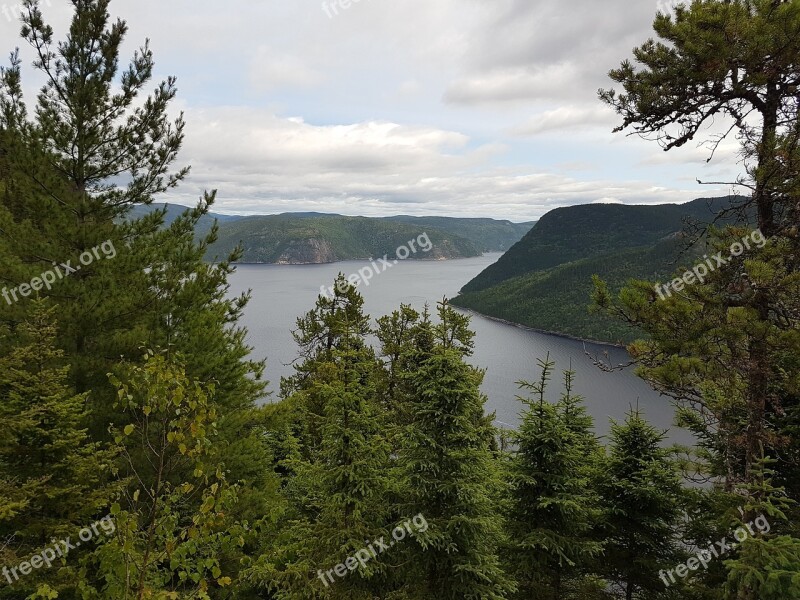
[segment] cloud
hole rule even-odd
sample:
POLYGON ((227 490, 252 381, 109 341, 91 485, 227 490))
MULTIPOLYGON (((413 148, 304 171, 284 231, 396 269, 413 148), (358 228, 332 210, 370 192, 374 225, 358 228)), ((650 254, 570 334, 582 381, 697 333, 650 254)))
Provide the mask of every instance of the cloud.
POLYGON ((455 81, 448 88, 444 97, 445 101, 456 104, 471 104, 517 102, 528 102, 546 100, 558 95, 565 86, 577 76, 577 69, 573 63, 559 63, 540 67, 495 69, 486 73, 455 81))
POLYGON ((549 110, 536 115, 523 124, 513 129, 512 133, 523 136, 533 136, 554 131, 559 132, 603 126, 610 131, 618 119, 610 109, 600 106, 564 106, 553 110, 549 110))
MULTIPOLYGON (((656 144, 610 133, 616 119, 596 98, 597 88, 612 85, 606 74, 650 36, 657 0, 638 2, 627 0, 570 0, 568 9, 556 0, 404 0, 362 0, 330 20, 318 2, 174 0, 114 0, 111 13, 128 21, 129 33, 123 49, 123 62, 148 37, 156 57, 155 79, 178 75, 178 107, 186 111, 187 139, 180 160, 193 165, 191 178, 168 200, 192 203, 204 188, 220 189, 219 210, 254 213, 310 210, 374 215, 399 213, 467 215, 530 220, 557 206, 615 199, 627 203, 678 202, 716 193, 717 187, 698 186, 694 180, 728 181, 736 168, 735 145, 722 147, 713 165, 706 167, 707 152, 688 147, 664 154, 656 144)), ((65 35, 70 3, 57 2, 43 8, 59 39, 65 35)), ((26 66, 34 57, 17 36, 20 26, 0 18, 0 39, 8 40, 6 52, 20 43, 26 66)), ((42 82, 27 67, 24 76, 29 99, 34 98, 42 82)))
POLYGON ((284 118, 271 112, 244 107, 225 107, 187 111, 188 134, 183 155, 192 165, 192 175, 171 200, 189 204, 204 188, 219 188, 219 211, 246 213, 267 213, 314 210, 374 216, 403 213, 496 217, 500 215, 520 221, 533 219, 556 207, 614 199, 628 203, 685 202, 697 196, 697 191, 675 187, 658 187, 644 181, 580 180, 565 175, 538 171, 530 165, 511 167, 491 165, 509 149, 497 144, 477 144, 467 135, 456 131, 376 121, 339 125, 317 125, 296 117, 284 118))
POLYGON ((486 22, 476 29, 470 49, 461 64, 463 73, 449 86, 445 97, 451 102, 464 104, 551 99, 572 102, 594 100, 598 88, 611 85, 606 73, 630 54, 633 47, 645 41, 651 35, 650 26, 656 13, 656 3, 610 0, 600 3, 589 0, 571 0, 569 10, 554 0, 535 2, 528 0, 501 0, 493 4, 494 10, 486 22))
POLYGON ((321 82, 324 78, 320 73, 309 66, 300 57, 278 52, 271 48, 264 46, 260 46, 252 60, 250 67, 250 83, 259 90, 267 90, 284 87, 311 87, 321 82))

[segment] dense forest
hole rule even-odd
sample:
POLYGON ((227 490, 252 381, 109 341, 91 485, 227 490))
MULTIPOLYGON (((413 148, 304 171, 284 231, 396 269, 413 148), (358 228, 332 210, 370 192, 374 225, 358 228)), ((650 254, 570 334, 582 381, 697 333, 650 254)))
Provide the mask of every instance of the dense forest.
POLYGON ((800 598, 800 191, 800 130, 796 92, 800 76, 800 1, 702 0, 655 19, 655 35, 610 75, 620 88, 599 93, 623 120, 620 129, 655 139, 669 149, 691 142, 714 117, 729 116, 748 161, 741 185, 750 189, 708 233, 710 245, 725 251, 757 227, 766 241, 663 298, 649 281, 631 280, 617 293, 595 276, 593 304, 641 334, 629 349, 639 374, 676 406, 676 422, 695 433, 696 446, 675 448, 635 409, 601 441, 567 370, 544 359, 519 386, 519 430, 498 432, 479 389, 484 373, 467 362, 475 347, 469 319, 445 302, 420 313, 407 305, 374 320, 364 313, 362 296, 342 278, 297 322, 295 375, 280 382, 280 397, 269 397, 261 363, 252 359, 239 321, 249 296, 230 297, 228 281, 242 248, 216 263, 203 260, 220 233, 216 224, 197 234, 216 198, 209 190, 193 209, 165 223, 166 210, 136 213, 182 183, 190 169, 176 165, 186 130, 182 116, 169 118, 177 91, 174 78, 152 85, 154 56, 146 43, 123 68, 119 62, 127 24, 110 16, 108 0, 73 0, 74 17, 63 42, 45 21, 37 0, 25 0, 21 35, 38 56, 29 70, 15 52, 0 74, 0 508, 0 599, 181 599, 592 600, 777 600, 800 598), (33 103, 23 96, 23 76, 45 82, 33 103), (548 383, 562 377, 567 391, 553 398, 548 383))
MULTIPOLYGON (((556 209, 544 215, 532 230, 497 261, 468 283, 452 302, 456 306, 473 310, 481 314, 544 331, 617 344, 630 343, 645 333, 612 315, 592 309, 591 300, 593 275, 601 276, 612 291, 617 292, 633 279, 657 282, 669 281, 682 268, 689 268, 713 251, 708 228, 713 223, 717 228, 737 222, 738 208, 747 198, 734 196, 727 198, 701 198, 682 205, 631 206, 611 204, 581 205, 556 209)), ((744 212, 744 223, 755 226, 753 210, 744 212)))
MULTIPOLYGON (((198 221, 195 230, 198 236, 205 235, 217 219, 220 223, 217 238, 208 249, 207 256, 209 260, 228 255, 240 246, 242 250, 239 262, 256 263, 315 264, 382 257, 396 259, 397 249, 419 239, 423 241, 424 248, 414 242, 414 251, 402 259, 439 260, 472 257, 484 252, 499 252, 509 249, 529 231, 534 223, 520 223, 491 219, 399 216, 378 218, 354 217, 323 213, 288 213, 277 215, 238 216, 209 213, 198 221)), ((186 210, 182 206, 165 204, 161 205, 136 206, 130 214, 134 217, 142 217, 160 208, 165 208, 164 224, 170 224, 186 210)))

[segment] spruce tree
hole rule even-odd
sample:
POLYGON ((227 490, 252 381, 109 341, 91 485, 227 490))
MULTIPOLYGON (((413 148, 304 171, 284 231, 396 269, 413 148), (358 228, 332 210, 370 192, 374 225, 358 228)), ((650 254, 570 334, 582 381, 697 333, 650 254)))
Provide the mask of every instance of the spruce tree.
POLYGON ((612 423, 608 454, 599 473, 597 486, 603 511, 600 530, 605 540, 601 570, 606 577, 622 593, 625 600, 662 598, 668 592, 665 584, 659 577, 659 571, 674 568, 680 561, 681 554, 678 550, 679 528, 682 504, 682 492, 676 464, 668 449, 662 447, 665 436, 644 420, 638 411, 631 410, 623 424, 612 423))
POLYGON ((406 481, 408 500, 402 504, 407 515, 421 513, 430 525, 426 533, 415 535, 406 586, 410 593, 422 598, 493 600, 508 598, 514 587, 509 578, 502 570, 497 553, 502 534, 502 523, 498 513, 499 472, 496 457, 490 449, 493 431, 484 414, 485 398, 479 390, 483 373, 464 362, 465 338, 457 344, 453 342, 464 333, 461 329, 447 329, 462 322, 445 302, 439 305, 440 326, 429 328, 435 331, 433 347, 420 346, 418 358, 419 366, 408 375, 413 395, 413 420, 407 431, 399 459, 406 481))
POLYGON ((762 472, 758 478, 760 490, 751 490, 747 504, 739 509, 741 514, 732 522, 733 536, 737 541, 736 555, 727 561, 728 576, 725 588, 725 598, 732 600, 772 600, 800 598, 800 540, 790 535, 781 534, 780 527, 787 519, 786 511, 796 502, 786 496, 784 490, 773 485, 774 472, 772 465, 777 461, 766 459, 755 467, 762 472), (758 515, 748 522, 749 515, 758 515), (744 539, 740 539, 742 533, 746 534, 744 539))
MULTIPOLYGON (((570 598, 588 598, 589 562, 601 552, 601 543, 591 537, 599 515, 597 498, 592 486, 598 446, 592 431, 592 420, 581 405, 582 399, 572 394, 573 372, 564 373, 566 388, 558 404, 552 404, 544 398, 554 365, 549 357, 539 361, 541 376, 537 383, 520 382, 520 388, 531 391, 532 397, 518 397, 526 405, 519 430, 513 437, 514 448, 508 469, 510 500, 507 522, 509 544, 508 557, 519 588, 518 598, 536 598, 558 600, 570 598)), ((599 583, 593 586, 599 593, 599 583)))
MULTIPOLYGON (((40 301, 32 305, 30 316, 17 330, 13 347, 0 360, 0 478, 4 483, 1 494, 5 497, 0 512, 0 563, 11 568, 59 540, 72 536, 105 513, 115 493, 112 452, 89 440, 85 425, 86 418, 85 395, 75 395, 68 385, 68 368, 62 365, 63 353, 55 347, 56 330, 55 311, 40 301)), ((24 578, 17 573, 9 582, 7 575, 0 583, 0 598, 23 598, 45 584, 54 590, 62 590, 71 585, 76 572, 78 556, 77 550, 66 563, 69 569, 60 571, 58 567, 37 569, 24 578)))
POLYGON ((386 362, 385 405, 389 420, 396 425, 408 425, 411 420, 410 394, 406 375, 410 372, 415 351, 415 338, 419 331, 420 322, 424 320, 421 314, 408 305, 401 305, 400 309, 378 319, 375 334, 380 343, 380 356, 386 362))
POLYGON ((297 367, 298 375, 290 382, 296 392, 287 400, 296 410, 298 435, 285 463, 288 472, 287 493, 290 503, 276 547, 268 548, 248 577, 268 588, 280 599, 307 598, 368 599, 386 591, 386 570, 381 558, 372 559, 366 566, 348 570, 345 577, 330 571, 374 540, 386 534, 390 521, 388 497, 391 478, 384 406, 379 397, 384 377, 382 366, 365 340, 369 318, 362 314, 363 297, 339 276, 333 300, 320 296, 315 309, 299 320, 296 335, 304 361, 297 367))

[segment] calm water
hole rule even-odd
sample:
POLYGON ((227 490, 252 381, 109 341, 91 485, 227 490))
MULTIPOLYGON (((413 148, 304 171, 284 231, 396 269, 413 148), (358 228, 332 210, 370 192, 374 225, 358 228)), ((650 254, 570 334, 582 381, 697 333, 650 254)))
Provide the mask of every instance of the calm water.
MULTIPOLYGON (((632 406, 638 406, 648 419, 662 429, 672 428, 673 410, 668 399, 661 397, 629 371, 607 373, 598 369, 585 354, 582 342, 534 332, 475 316, 471 327, 476 331, 474 364, 487 369, 483 390, 489 399, 487 410, 495 411, 498 425, 515 426, 522 406, 515 398, 519 391, 515 382, 525 379, 534 381, 538 375, 536 360, 549 354, 556 363, 557 374, 570 366, 577 372, 576 391, 585 397, 589 411, 595 418, 598 433, 603 434, 608 431, 610 417, 621 421, 632 406)), ((249 331, 249 341, 257 358, 267 358, 267 376, 272 390, 277 392, 281 376, 292 374, 291 362, 296 358, 297 350, 291 335, 297 317, 311 309, 323 285, 330 286, 339 271, 349 275, 369 263, 358 261, 327 265, 291 266, 263 265, 240 265, 231 279, 232 292, 237 293, 252 289, 252 300, 245 312, 243 323, 249 331)), ((369 286, 358 286, 364 297, 366 310, 374 319, 397 309, 402 302, 420 310, 427 303, 433 305, 444 297, 454 297, 462 286, 498 258, 500 254, 488 254, 483 257, 443 262, 409 261, 402 262, 372 279, 369 286)), ((596 356, 608 351, 613 364, 626 363, 629 356, 618 348, 586 344, 586 349, 596 356)), ((562 387, 559 374, 551 385, 550 396, 555 400, 562 387)), ((672 429, 670 437, 676 441, 688 441, 687 433, 672 429)))

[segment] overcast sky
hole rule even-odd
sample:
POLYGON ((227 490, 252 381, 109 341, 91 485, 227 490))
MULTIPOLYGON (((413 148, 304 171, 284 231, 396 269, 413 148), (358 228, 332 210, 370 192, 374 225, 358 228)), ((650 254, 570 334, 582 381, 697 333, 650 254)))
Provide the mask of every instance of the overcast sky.
MULTIPOLYGON (((190 178, 166 200, 190 205, 206 189, 219 189, 217 212, 261 214, 309 210, 371 216, 398 214, 495 217, 521 221, 537 218, 557 206, 598 202, 641 204, 676 202, 729 193, 729 187, 697 185, 696 180, 729 181, 738 171, 735 142, 722 147, 711 164, 706 164, 707 150, 693 146, 665 153, 654 143, 611 132, 618 118, 597 100, 597 88, 612 86, 605 74, 651 35, 652 17, 670 0, 351 0, 349 9, 334 0, 113 0, 111 14, 129 22, 128 55, 148 37, 155 54, 157 79, 176 74, 180 91, 175 109, 186 113, 187 135, 180 162, 193 166, 190 178)), ((4 54, 20 44, 17 23, 8 18, 19 8, 10 0, 0 0, 0 38, 4 54)), ((62 35, 72 6, 65 0, 44 0, 45 15, 62 35)), ((26 81, 36 90, 28 67, 26 81)))

